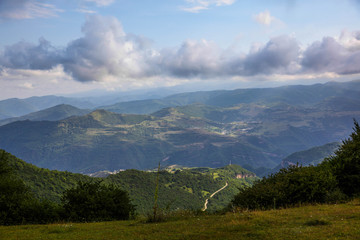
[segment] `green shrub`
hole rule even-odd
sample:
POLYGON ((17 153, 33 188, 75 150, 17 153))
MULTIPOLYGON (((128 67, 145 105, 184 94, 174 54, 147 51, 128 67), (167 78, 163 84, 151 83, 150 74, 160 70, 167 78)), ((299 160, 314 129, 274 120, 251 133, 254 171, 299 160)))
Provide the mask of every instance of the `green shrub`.
POLYGON ((72 221, 90 221, 113 220, 125 220, 130 218, 134 214, 135 208, 131 203, 127 193, 114 185, 104 185, 99 181, 94 182, 79 182, 77 187, 65 191, 62 200, 65 213, 68 219, 72 221))
POLYGON ((304 203, 319 203, 326 202, 330 193, 336 190, 336 181, 334 176, 328 171, 313 166, 307 167, 292 166, 286 169, 282 169, 277 173, 263 179, 257 182, 251 187, 240 190, 240 194, 236 195, 232 202, 232 206, 248 209, 268 209, 292 206, 304 203))

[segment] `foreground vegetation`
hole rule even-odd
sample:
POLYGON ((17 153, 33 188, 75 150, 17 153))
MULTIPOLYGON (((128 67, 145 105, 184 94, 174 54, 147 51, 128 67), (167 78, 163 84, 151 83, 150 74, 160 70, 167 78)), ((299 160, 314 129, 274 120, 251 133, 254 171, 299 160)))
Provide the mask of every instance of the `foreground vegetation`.
MULTIPOLYGON (((85 221, 118 220, 126 218, 133 214, 135 204, 137 214, 145 215, 152 211, 153 207, 157 173, 134 170, 127 170, 103 179, 97 178, 92 178, 88 176, 66 172, 43 169, 27 163, 0 149, 0 225, 40 223, 48 223, 60 221, 85 221), (126 209, 124 214, 122 208, 126 209), (119 202, 120 198, 124 202, 119 202)), ((203 168, 185 168, 173 167, 159 173, 159 192, 158 207, 167 213, 177 209, 190 209, 195 210, 203 208, 205 199, 228 182, 230 186, 213 198, 208 205, 208 211, 214 211, 224 208, 238 191, 242 187, 251 185, 257 178, 254 174, 236 165, 230 165, 219 169, 203 168), (235 177, 244 176, 240 179, 235 177)))
POLYGON ((74 239, 78 240, 85 239, 124 239, 146 239, 151 240, 174 239, 272 239, 357 239, 360 235, 360 200, 358 199, 345 204, 331 205, 321 205, 305 206, 288 209, 263 211, 241 212, 228 213, 224 215, 213 215, 182 213, 175 214, 165 222, 148 224, 142 219, 127 221, 88 223, 61 223, 46 225, 0 226, 0 238, 9 240, 16 239, 74 239))
POLYGON ((230 207, 244 209, 272 209, 293 206, 304 203, 335 203, 347 200, 360 195, 360 125, 354 120, 354 131, 349 138, 343 141, 343 143, 335 153, 335 155, 330 157, 317 166, 313 166, 303 167, 295 166, 280 170, 279 172, 263 178, 262 180, 257 182, 252 186, 247 188, 241 189, 232 201, 230 207))
MULTIPOLYGON (((252 186, 241 189, 231 202, 227 210, 235 213, 239 210, 243 213, 249 210, 266 210, 293 207, 305 204, 332 203, 340 203, 359 197, 360 193, 360 125, 354 120, 354 130, 349 139, 345 140, 335 154, 317 166, 301 167, 291 167, 287 169, 282 169, 277 173, 258 181, 252 186)), ((62 203, 58 204, 47 200, 41 201, 35 198, 8 163, 10 154, 0 150, 0 225, 39 223, 45 223, 65 221, 87 222, 109 220, 125 220, 134 215, 135 207, 129 198, 128 193, 112 183, 95 181, 89 182, 78 182, 78 186, 65 191, 62 197, 62 203)), ((255 176, 238 166, 227 166, 216 171, 206 168, 201 168, 186 170, 177 170, 173 173, 165 171, 160 172, 160 164, 156 176, 156 189, 155 200, 161 192, 158 188, 161 182, 159 177, 163 175, 163 184, 167 193, 166 200, 172 200, 168 197, 178 192, 178 182, 189 195, 201 192, 204 198, 207 194, 208 182, 220 183, 216 179, 226 180, 226 187, 235 178, 246 176, 255 176), (175 181, 176 177, 181 176, 179 181, 175 181)), ((125 186, 134 182, 146 183, 145 189, 153 181, 146 181, 148 173, 131 175, 137 171, 131 171, 125 179, 131 182, 122 182, 119 174, 112 181, 117 180, 119 185, 125 186)), ((317 219, 311 219, 306 224, 310 226, 321 226, 330 224, 329 220, 317 219)), ((164 212, 167 216, 160 220, 168 220, 178 211, 164 212)), ((157 202, 154 206, 154 219, 158 219, 155 211, 158 207, 157 202)), ((180 198, 184 202, 191 199, 185 198, 179 194, 176 198, 180 198)), ((197 216, 199 220, 208 218, 205 216, 197 216)), ((354 218, 358 220, 358 207, 354 218)), ((218 216, 212 216, 216 218, 225 218, 218 216)), ((141 192, 136 196, 142 196, 141 192)), ((176 221, 182 221, 182 217, 176 221)), ((137 185, 133 188, 139 189, 137 185)))

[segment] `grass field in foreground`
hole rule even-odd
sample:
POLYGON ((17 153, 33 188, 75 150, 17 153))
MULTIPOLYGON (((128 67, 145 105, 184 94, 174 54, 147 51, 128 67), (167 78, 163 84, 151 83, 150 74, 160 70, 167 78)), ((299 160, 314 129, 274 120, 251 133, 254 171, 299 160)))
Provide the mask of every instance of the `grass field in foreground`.
POLYGON ((192 216, 188 214, 184 216, 175 216, 167 221, 160 223, 146 223, 142 220, 122 221, 91 223, 67 223, 44 225, 0 226, 0 239, 4 239, 8 240, 15 239, 74 239, 78 240, 103 239, 141 239, 216 239, 333 239, 360 239, 360 200, 358 199, 349 203, 334 205, 328 205, 306 206, 295 208, 279 210, 261 211, 234 213, 228 213, 224 215, 206 215, 192 216))

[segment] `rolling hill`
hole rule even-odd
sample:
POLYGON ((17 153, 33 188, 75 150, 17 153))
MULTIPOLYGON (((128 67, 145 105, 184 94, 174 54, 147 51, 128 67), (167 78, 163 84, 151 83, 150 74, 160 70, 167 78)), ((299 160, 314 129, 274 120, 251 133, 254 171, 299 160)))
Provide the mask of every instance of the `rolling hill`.
POLYGON ((103 110, 97 110, 82 116, 76 116, 57 121, 18 121, 0 127, 0 147, 39 167, 76 172, 90 173, 104 170, 111 171, 122 169, 150 169, 155 167, 159 161, 168 166, 175 164, 192 167, 221 167, 230 163, 248 167, 253 169, 262 168, 275 168, 287 155, 332 142, 339 142, 351 133, 354 118, 360 119, 360 98, 360 81, 346 83, 331 83, 306 86, 292 86, 264 89, 242 89, 230 91, 217 91, 176 94, 159 100, 145 100, 122 103, 134 112, 154 111, 159 106, 160 110, 149 115, 129 114, 119 114, 103 110), (175 106, 163 107, 170 104, 175 106))
POLYGON ((335 151, 339 148, 340 144, 341 143, 335 142, 334 143, 330 143, 320 146, 314 147, 310 149, 298 152, 296 152, 290 155, 283 159, 281 163, 271 171, 273 173, 277 172, 282 168, 286 168, 292 165, 308 166, 311 165, 315 166, 320 163, 326 158, 329 157, 334 154, 335 151))
MULTIPOLYGON (((221 134, 223 124, 204 119, 188 117, 174 113, 161 118, 148 115, 128 115, 111 113, 104 110, 98 110, 84 116, 74 117, 59 121, 19 121, 0 127, 0 147, 15 154, 28 162, 44 168, 89 173, 104 170, 131 169, 147 169, 155 167, 160 160, 167 165, 177 164, 187 166, 198 166, 219 167, 229 164, 230 160, 235 164, 247 163, 255 166, 268 165, 276 158, 267 154, 254 145, 229 135, 221 134)), ((263 149, 269 149, 273 147, 264 145, 263 149)))
MULTIPOLYGON (((227 181, 230 186, 214 197, 208 205, 209 211, 221 209, 226 206, 234 195, 238 193, 238 189, 242 187, 251 185, 257 178, 254 174, 239 166, 231 165, 219 169, 205 168, 188 168, 174 167, 168 168, 159 172, 159 206, 163 209, 173 210, 174 209, 192 209, 197 210, 202 208, 206 198, 211 194, 223 186, 227 181)), ((7 160, 10 166, 14 169, 17 176, 19 176, 35 195, 38 199, 47 199, 52 201, 59 202, 63 192, 67 189, 74 187, 78 181, 86 182, 100 179, 90 177, 85 175, 46 169, 37 167, 27 163, 0 149, 0 161, 7 160)), ((101 179, 105 183, 115 184, 128 192, 131 199, 136 206, 138 213, 144 214, 150 212, 153 206, 153 202, 156 183, 157 171, 152 171, 126 170, 113 175, 110 175, 105 178, 101 179)))

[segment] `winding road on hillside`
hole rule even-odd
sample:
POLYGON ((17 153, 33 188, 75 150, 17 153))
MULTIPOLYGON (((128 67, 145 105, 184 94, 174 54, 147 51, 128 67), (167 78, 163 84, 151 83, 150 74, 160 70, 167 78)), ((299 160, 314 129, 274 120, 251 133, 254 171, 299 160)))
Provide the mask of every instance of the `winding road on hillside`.
POLYGON ((206 211, 207 209, 207 205, 210 198, 211 198, 216 194, 224 189, 228 186, 228 182, 226 182, 226 184, 221 188, 216 191, 212 194, 211 194, 209 198, 207 199, 206 200, 204 204, 204 209, 203 207, 202 211, 206 211))

